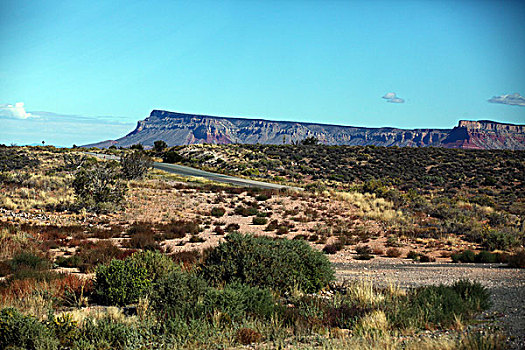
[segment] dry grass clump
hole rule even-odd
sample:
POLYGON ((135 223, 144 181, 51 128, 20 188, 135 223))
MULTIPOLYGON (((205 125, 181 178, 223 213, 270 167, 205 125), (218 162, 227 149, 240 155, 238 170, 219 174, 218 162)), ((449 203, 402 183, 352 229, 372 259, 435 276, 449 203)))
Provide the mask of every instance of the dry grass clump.
POLYGON ((377 198, 375 194, 356 192, 335 192, 335 198, 350 203, 358 208, 357 215, 366 219, 373 219, 388 222, 392 222, 401 220, 403 216, 400 210, 393 210, 394 204, 382 198, 377 198))

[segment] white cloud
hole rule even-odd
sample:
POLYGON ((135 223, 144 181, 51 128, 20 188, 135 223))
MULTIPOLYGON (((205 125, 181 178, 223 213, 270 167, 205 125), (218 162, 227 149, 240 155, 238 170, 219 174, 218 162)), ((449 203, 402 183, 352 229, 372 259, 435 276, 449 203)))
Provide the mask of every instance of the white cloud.
POLYGON ((397 97, 390 99, 386 102, 393 103, 404 103, 405 101, 404 99, 397 97))
POLYGON ((515 94, 507 95, 495 96, 488 100, 488 102, 495 103, 520 106, 525 106, 525 97, 522 96, 518 93, 513 93, 515 94))
POLYGON ((404 99, 397 97, 396 93, 392 92, 387 92, 382 98, 387 100, 387 102, 392 103, 404 103, 405 101, 404 99))
POLYGON ((33 117, 31 113, 26 112, 23 102, 18 102, 14 104, 16 105, 8 104, 0 104, 0 117, 2 117, 12 119, 26 119, 32 117, 33 117))

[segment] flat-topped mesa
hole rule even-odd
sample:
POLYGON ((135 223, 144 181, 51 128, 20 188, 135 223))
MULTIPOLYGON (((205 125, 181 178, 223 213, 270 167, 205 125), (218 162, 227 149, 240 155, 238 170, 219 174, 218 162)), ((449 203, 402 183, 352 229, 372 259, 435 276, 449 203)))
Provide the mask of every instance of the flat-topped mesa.
POLYGON ((468 130, 485 131, 504 132, 521 133, 525 133, 525 125, 520 125, 501 123, 485 120, 478 121, 474 121, 460 120, 458 126, 460 128, 465 128, 468 130))
POLYGON ((190 114, 157 110, 153 110, 147 118, 138 122, 136 129, 120 139, 90 145, 86 147, 108 147, 112 145, 126 147, 139 143, 151 148, 156 140, 163 140, 170 146, 202 143, 217 144, 239 143, 244 144, 289 144, 311 137, 317 138, 321 144, 334 145, 422 147, 474 148, 507 149, 525 149, 525 140, 524 125, 505 124, 489 121, 460 121, 457 127, 450 129, 401 129, 389 127, 379 128, 370 128, 289 121, 276 121, 261 119, 250 119, 234 117, 222 117, 190 114))

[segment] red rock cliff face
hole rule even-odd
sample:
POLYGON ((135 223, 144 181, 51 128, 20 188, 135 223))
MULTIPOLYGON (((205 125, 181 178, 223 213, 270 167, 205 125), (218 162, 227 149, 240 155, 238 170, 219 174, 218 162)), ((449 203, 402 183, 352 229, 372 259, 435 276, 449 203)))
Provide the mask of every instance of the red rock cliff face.
MULTIPOLYGON (((460 121, 458 126, 452 129, 414 129, 410 130, 393 128, 369 128, 297 122, 205 116, 155 110, 146 119, 138 122, 136 129, 127 135, 111 143, 120 146, 126 147, 139 143, 151 147, 156 140, 164 140, 169 146, 201 143, 220 144, 237 143, 256 144, 279 144, 296 142, 308 137, 316 137, 322 144, 335 145, 362 145, 416 147, 439 147, 485 149, 525 149, 525 125, 504 124, 488 121, 460 121)), ((106 142, 86 146, 108 147, 106 142)))
POLYGON ((506 124, 489 121, 466 121, 462 120, 450 133, 447 138, 443 141, 443 147, 453 148, 476 149, 508 149, 521 150, 525 149, 525 125, 506 124))

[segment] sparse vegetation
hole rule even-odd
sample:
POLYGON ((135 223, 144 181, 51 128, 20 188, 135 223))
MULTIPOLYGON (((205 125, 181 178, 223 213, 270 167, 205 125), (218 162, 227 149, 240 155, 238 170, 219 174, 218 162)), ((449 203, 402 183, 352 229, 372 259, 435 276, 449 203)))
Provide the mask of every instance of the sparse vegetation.
POLYGON ((81 169, 76 175, 72 184, 77 196, 78 202, 81 206, 98 212, 112 209, 123 201, 126 190, 126 185, 119 179, 119 171, 116 163, 110 162, 99 162, 89 167, 81 169))
MULTIPOLYGON (((199 146, 199 152, 189 153, 187 147, 163 148, 142 152, 164 159, 170 153, 180 162, 213 170, 214 162, 223 158, 222 169, 236 173, 298 183, 309 190, 300 192, 238 188, 151 171, 145 176, 127 182, 122 165, 109 161, 99 161, 70 150, 41 147, 0 148, 0 156, 8 160, 0 172, 0 278, 0 348, 78 349, 113 348, 231 348, 251 344, 271 348, 302 348, 314 345, 320 348, 418 348, 429 343, 429 348, 454 348, 505 347, 506 338, 497 333, 487 337, 476 331, 486 326, 472 321, 473 315, 489 307, 488 291, 478 283, 461 281, 450 284, 401 289, 396 286, 356 282, 333 282, 335 265, 351 270, 353 265, 372 266, 405 257, 421 262, 444 261, 483 263, 502 263, 523 268, 523 214, 520 210, 522 175, 512 169, 522 167, 522 152, 511 152, 511 157, 499 151, 424 150, 359 147, 333 147, 313 144, 277 146, 199 146), (424 170, 407 168, 402 176, 396 169, 389 178, 384 168, 397 169, 403 161, 410 166, 409 157, 423 157, 424 170), (493 157, 496 170, 488 170, 481 162, 493 157), (229 159, 243 151, 242 165, 229 159), (440 174, 445 164, 456 170, 440 174), (105 198, 107 188, 116 191, 105 198), (95 196, 96 188, 102 188, 100 197, 95 196)), ((128 150, 114 149, 107 151, 119 156, 135 154, 128 150)), ((426 267, 413 263, 414 270, 426 267)))

